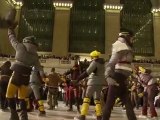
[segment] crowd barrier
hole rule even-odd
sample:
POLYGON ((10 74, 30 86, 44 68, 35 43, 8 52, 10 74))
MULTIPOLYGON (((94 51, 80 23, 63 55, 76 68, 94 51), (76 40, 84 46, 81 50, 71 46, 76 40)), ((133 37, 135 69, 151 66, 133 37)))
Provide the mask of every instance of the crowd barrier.
MULTIPOLYGON (((55 67, 58 72, 62 73, 73 66, 75 61, 73 60, 65 60, 49 58, 50 59, 40 59, 41 64, 42 64, 47 72, 50 72, 50 69, 53 67, 55 67)), ((153 72, 152 71, 153 76, 158 77, 160 78, 160 64, 144 63, 132 63, 132 66, 140 66, 151 69, 153 72)), ((13 58, 0 58, 0 65, 3 64, 4 61, 10 60, 12 62, 16 60, 13 58)))

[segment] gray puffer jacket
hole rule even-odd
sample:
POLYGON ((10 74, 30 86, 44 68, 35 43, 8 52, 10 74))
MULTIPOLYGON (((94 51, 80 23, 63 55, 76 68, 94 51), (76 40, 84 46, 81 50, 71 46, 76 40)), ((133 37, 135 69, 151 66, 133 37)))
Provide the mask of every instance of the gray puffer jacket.
POLYGON ((98 59, 94 59, 90 64, 86 71, 89 76, 88 79, 87 85, 105 85, 106 82, 105 79, 104 73, 105 69, 105 65, 104 67, 105 62, 103 58, 96 58, 98 59))

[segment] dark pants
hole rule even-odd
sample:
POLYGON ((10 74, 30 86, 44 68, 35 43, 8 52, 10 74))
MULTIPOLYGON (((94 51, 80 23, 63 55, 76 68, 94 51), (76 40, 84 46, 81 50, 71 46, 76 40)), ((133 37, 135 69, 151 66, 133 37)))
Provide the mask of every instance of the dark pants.
POLYGON ((155 84, 148 86, 146 92, 144 92, 143 100, 142 115, 147 115, 147 111, 148 103, 150 108, 151 117, 157 117, 157 113, 155 109, 154 103, 154 99, 156 95, 158 90, 157 91, 157 87, 156 84, 155 84))
POLYGON ((111 111, 114 105, 115 101, 115 100, 118 96, 122 101, 124 104, 126 108, 126 112, 128 119, 129 120, 137 120, 137 119, 133 110, 132 104, 129 96, 128 84, 127 77, 126 77, 123 75, 119 73, 115 73, 115 78, 114 78, 119 84, 119 86, 109 85, 108 87, 108 91, 107 98, 105 106, 103 113, 103 120, 108 120, 110 119, 111 111))
POLYGON ((131 91, 131 99, 132 105, 138 109, 139 107, 138 99, 138 95, 136 91, 131 91))
POLYGON ((1 109, 5 109, 9 106, 7 104, 6 93, 9 80, 9 76, 1 76, 0 83, 0 99, 1 103, 0 101, 1 105, 1 109))

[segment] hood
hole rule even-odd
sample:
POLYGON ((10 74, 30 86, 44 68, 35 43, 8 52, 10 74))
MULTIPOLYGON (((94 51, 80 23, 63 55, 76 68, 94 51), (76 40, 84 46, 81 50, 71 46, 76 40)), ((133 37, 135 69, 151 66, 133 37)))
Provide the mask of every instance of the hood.
POLYGON ((37 46, 34 45, 30 43, 23 43, 26 48, 27 51, 33 54, 37 54, 37 46))
POLYGON ((98 58, 94 60, 96 61, 94 62, 97 62, 101 64, 105 64, 105 60, 102 58, 98 58))

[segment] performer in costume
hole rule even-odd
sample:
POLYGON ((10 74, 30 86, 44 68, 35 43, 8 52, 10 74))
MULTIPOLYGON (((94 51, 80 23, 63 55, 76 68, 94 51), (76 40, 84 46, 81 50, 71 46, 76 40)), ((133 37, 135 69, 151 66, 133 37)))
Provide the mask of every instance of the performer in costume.
POLYGON ((88 77, 87 87, 86 91, 85 96, 83 99, 83 103, 82 105, 81 112, 80 116, 76 117, 75 116, 75 120, 85 120, 85 118, 88 113, 88 111, 92 95, 94 97, 95 109, 97 120, 101 120, 102 116, 102 110, 100 98, 101 94, 101 91, 103 87, 106 83, 104 73, 105 68, 104 66, 105 62, 103 58, 99 58, 100 54, 101 53, 96 50, 90 53, 92 60, 89 66, 78 78, 78 82, 83 79, 87 77, 88 77))
POLYGON ((73 102, 76 101, 76 104, 78 112, 80 112, 80 102, 79 104, 80 100, 80 92, 78 87, 73 85, 75 84, 73 83, 77 82, 77 80, 81 72, 80 67, 78 64, 78 62, 75 62, 74 66, 70 69, 64 73, 65 76, 70 75, 71 80, 68 88, 66 92, 67 94, 67 98, 69 106, 69 109, 66 111, 72 111, 73 109, 73 102))
POLYGON ((36 99, 37 105, 38 103, 39 116, 42 116, 46 114, 45 109, 44 111, 44 106, 42 98, 42 93, 41 95, 40 90, 42 86, 43 81, 41 77, 42 76, 46 77, 45 76, 44 71, 43 72, 43 67, 40 67, 39 69, 34 66, 33 68, 32 66, 32 71, 30 77, 30 92, 29 92, 31 95, 32 90, 36 99))
MULTIPOLYGON (((11 120, 19 120, 19 117, 16 111, 15 95, 17 92, 18 89, 18 97, 20 101, 21 112, 20 115, 20 120, 28 120, 28 117, 26 108, 26 104, 25 99, 28 93, 28 88, 31 71, 32 70, 31 66, 35 66, 38 68, 40 68, 41 67, 38 56, 37 51, 38 47, 35 41, 37 39, 33 36, 30 36, 26 37, 23 39, 23 43, 20 43, 17 39, 14 30, 17 24, 15 21, 11 21, 10 16, 12 16, 14 12, 12 10, 9 14, 8 19, 10 22, 11 23, 8 29, 8 34, 9 40, 16 52, 15 58, 16 60, 11 67, 11 70, 13 70, 13 73, 9 81, 9 82, 6 95, 10 109, 11 114, 10 119, 11 120)), ((42 75, 41 77, 43 77, 42 75)))
POLYGON ((139 118, 147 118, 148 112, 147 114, 148 104, 149 104, 151 116, 152 119, 157 120, 158 120, 157 114, 154 104, 154 99, 158 92, 158 89, 156 81, 151 74, 151 70, 150 69, 146 69, 142 67, 138 67, 136 77, 141 84, 144 88, 143 96, 143 100, 142 115, 139 116, 139 118))
POLYGON ((54 67, 52 68, 51 69, 51 73, 45 77, 47 77, 47 78, 45 82, 47 86, 48 90, 47 98, 47 102, 49 106, 48 110, 52 110, 58 108, 58 88, 61 83, 64 82, 60 77, 57 72, 56 72, 54 67))
POLYGON ((103 113, 103 117, 102 120, 108 120, 110 119, 111 111, 115 102, 116 97, 119 97, 122 101, 124 104, 126 108, 126 113, 129 120, 137 120, 137 119, 133 110, 133 109, 129 95, 128 84, 128 78, 132 73, 132 68, 131 63, 133 59, 132 42, 133 33, 131 31, 124 29, 119 33, 119 35, 118 39, 112 46, 112 55, 107 65, 106 63, 105 76, 105 77, 108 83, 108 91, 107 98, 105 106, 103 113))

